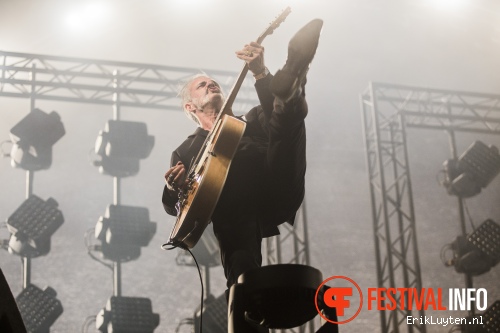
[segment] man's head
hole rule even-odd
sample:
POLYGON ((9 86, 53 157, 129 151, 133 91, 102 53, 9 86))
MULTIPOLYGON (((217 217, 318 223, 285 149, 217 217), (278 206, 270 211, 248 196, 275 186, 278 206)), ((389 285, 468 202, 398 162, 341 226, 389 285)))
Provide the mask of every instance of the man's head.
POLYGON ((201 114, 207 110, 211 110, 215 109, 218 114, 224 102, 224 96, 218 83, 205 74, 197 74, 189 80, 187 82, 181 89, 179 94, 182 101, 182 106, 188 118, 194 121, 201 126, 199 117, 201 112, 201 114))

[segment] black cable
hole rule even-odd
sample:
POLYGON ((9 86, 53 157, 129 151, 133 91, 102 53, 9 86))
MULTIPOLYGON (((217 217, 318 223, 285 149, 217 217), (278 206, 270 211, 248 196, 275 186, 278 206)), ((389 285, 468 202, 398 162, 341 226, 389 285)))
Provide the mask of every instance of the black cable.
POLYGON ((85 320, 83 324, 82 325, 82 333, 88 333, 88 330, 89 326, 91 323, 96 321, 96 316, 88 316, 85 320))
POLYGON ((203 281, 200 268, 196 259, 194 255, 189 248, 186 247, 185 250, 187 250, 191 255, 196 264, 199 275, 201 287, 201 297, 200 316, 200 331, 198 332, 202 333, 202 327, 203 309, 204 301, 203 303, 204 292, 204 288, 203 281))
POLYGON ((447 260, 446 257, 446 252, 450 250, 452 250, 452 248, 451 244, 446 244, 441 248, 440 255, 441 260, 444 265, 448 267, 449 266, 453 265, 453 259, 447 260))
POLYGON ((201 295, 200 316, 200 328, 199 332, 202 333, 203 308, 204 298, 203 300, 204 294, 204 288, 203 281, 201 273, 201 270, 197 261, 194 255, 188 247, 186 246, 181 242, 173 243, 170 240, 169 242, 162 245, 161 248, 165 250, 171 250, 177 248, 181 248, 189 252, 193 259, 196 265, 198 272, 200 280, 201 288, 201 295), (167 246, 171 246, 172 247, 167 247, 167 246))
POLYGON ((5 140, 1 142, 0 143, 0 152, 1 152, 0 156, 3 157, 10 157, 10 153, 9 152, 5 152, 3 147, 4 147, 5 142, 6 143, 11 143, 13 146, 13 142, 10 140, 5 140))
POLYGON ((113 267, 111 264, 107 263, 104 261, 95 256, 91 251, 93 250, 93 246, 90 242, 89 236, 92 234, 95 229, 96 228, 90 228, 85 232, 84 237, 84 243, 87 249, 87 254, 94 260, 100 263, 113 271, 113 267))
POLYGON ((441 170, 437 172, 436 176, 436 180, 440 186, 446 186, 447 177, 446 172, 445 170, 441 170), (444 175, 444 179, 440 179, 441 174, 442 175, 444 175))

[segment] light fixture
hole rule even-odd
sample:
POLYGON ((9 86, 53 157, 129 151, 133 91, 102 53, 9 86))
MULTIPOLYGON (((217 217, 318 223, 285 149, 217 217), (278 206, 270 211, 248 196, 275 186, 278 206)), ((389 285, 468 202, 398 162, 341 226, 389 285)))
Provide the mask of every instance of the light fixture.
POLYGON ((457 273, 465 273, 474 276, 480 275, 487 272, 500 261, 500 226, 492 220, 489 219, 484 222, 471 234, 465 237, 460 235, 450 246, 453 251, 453 258, 444 263, 448 266, 454 266, 457 273))
POLYGON ((33 333, 44 333, 49 332, 50 327, 63 312, 63 308, 61 302, 57 299, 55 290, 50 287, 47 287, 43 290, 32 284, 29 284, 16 298, 16 302, 28 332, 33 333))
POLYGON ((203 317, 203 323, 202 327, 204 333, 214 333, 225 332, 228 326, 227 323, 227 305, 226 294, 224 293, 216 298, 211 294, 204 300, 203 313, 200 317, 200 308, 198 308, 194 315, 194 332, 200 332, 200 318, 203 317))
POLYGON ((152 333, 159 324, 160 319, 159 315, 152 312, 152 304, 150 299, 146 298, 112 296, 107 302, 105 307, 99 313, 96 318, 96 329, 103 333, 152 333))
POLYGON ((481 189, 486 187, 496 176, 500 171, 500 155, 498 149, 493 145, 488 146, 480 141, 476 141, 457 159, 453 159, 447 160, 444 164, 444 168, 446 175, 446 179, 443 183, 449 194, 458 196, 464 198, 471 197, 480 193, 481 189))
POLYGON ((140 167, 139 160, 135 159, 125 158, 111 158, 104 156, 99 156, 98 160, 93 161, 94 166, 99 167, 99 171, 101 174, 108 175, 115 177, 129 177, 138 174, 140 167))
POLYGON ((490 306, 483 314, 472 316, 467 317, 464 324, 459 325, 460 331, 466 333, 489 333, 498 332, 500 325, 500 300, 498 300, 490 306))
POLYGON ((105 126, 105 131, 100 131, 96 141, 95 150, 96 154, 112 158, 117 157, 125 157, 137 159, 143 159, 148 157, 154 145, 154 137, 148 135, 146 123, 125 121, 109 120, 105 126))
POLYGON ((149 220, 149 212, 147 208, 121 205, 120 205, 108 205, 105 216, 101 216, 98 221, 96 228, 96 238, 111 245, 124 245, 126 244, 142 246, 147 246, 154 235, 156 231, 156 223, 149 220))
POLYGON ((64 219, 61 211, 57 208, 58 204, 54 199, 50 198, 45 201, 35 195, 32 195, 21 204, 21 205, 7 220, 7 227, 11 235, 8 249, 11 254, 16 254, 27 257, 35 257, 47 254, 50 250, 50 238, 63 223, 64 219))
POLYGON ((94 165, 99 167, 99 171, 104 174, 119 177, 131 176, 137 174, 139 170, 139 160, 144 159, 148 157, 154 145, 154 137, 147 134, 147 128, 146 123, 125 121, 110 120, 106 123, 104 131, 100 131, 95 144, 95 153, 100 157, 100 161, 94 161, 94 165))
POLYGON ((109 205, 106 210, 105 215, 100 217, 96 225, 95 232, 95 237, 101 241, 101 250, 105 258, 110 260, 123 262, 135 259, 140 255, 140 247, 147 246, 156 232, 156 223, 149 220, 149 212, 147 208, 121 205, 109 205))
POLYGON ((498 330, 500 326, 500 300, 498 300, 488 308, 487 309, 483 315, 484 321, 484 328, 486 332, 493 332, 498 331, 498 330))
POLYGON ((47 169, 51 166, 52 160, 52 146, 65 134, 65 130, 58 114, 54 111, 48 114, 39 109, 34 109, 10 130, 10 138, 13 145, 10 153, 11 161, 11 165, 14 167, 32 171, 47 169))

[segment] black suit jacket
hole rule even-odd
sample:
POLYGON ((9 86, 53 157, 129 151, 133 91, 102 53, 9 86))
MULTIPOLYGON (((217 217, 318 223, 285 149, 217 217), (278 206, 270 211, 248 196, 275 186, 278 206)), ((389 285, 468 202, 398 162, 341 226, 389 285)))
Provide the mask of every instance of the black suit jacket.
MULTIPOLYGON (((272 75, 268 75, 267 77, 257 81, 255 86, 261 105, 253 108, 242 118, 247 122, 246 129, 230 168, 227 179, 212 218, 212 222, 226 224, 242 216, 251 216, 258 221, 262 237, 267 237, 279 234, 277 226, 286 221, 292 223, 295 212, 285 215, 273 212, 273 189, 269 188, 270 176, 267 165, 267 149, 268 145, 267 128, 267 123, 273 109, 274 96, 270 92, 268 88, 272 75)), ((172 154, 171 163, 172 167, 180 160, 188 170, 192 160, 196 157, 204 142, 208 132, 198 127, 172 154)), ((165 185, 162 201, 165 209, 171 215, 177 215, 176 205, 177 199, 170 196, 165 185)))

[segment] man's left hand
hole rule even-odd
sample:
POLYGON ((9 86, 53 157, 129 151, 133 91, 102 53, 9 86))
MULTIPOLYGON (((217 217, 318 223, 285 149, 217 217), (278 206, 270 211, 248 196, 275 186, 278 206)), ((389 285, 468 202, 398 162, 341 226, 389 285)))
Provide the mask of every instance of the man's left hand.
POLYGON ((259 44, 255 42, 251 42, 251 43, 244 46, 242 50, 236 51, 237 58, 244 60, 247 64, 248 62, 249 70, 255 75, 262 74, 265 70, 264 57, 264 47, 259 44))

